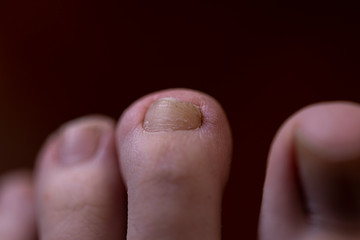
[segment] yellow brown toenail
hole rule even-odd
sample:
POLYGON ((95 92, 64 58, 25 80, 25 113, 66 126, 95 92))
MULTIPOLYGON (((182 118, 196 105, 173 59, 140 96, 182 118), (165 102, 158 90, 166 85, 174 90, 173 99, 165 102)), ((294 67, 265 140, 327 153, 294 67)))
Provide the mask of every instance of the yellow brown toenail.
POLYGON ((146 131, 151 132, 173 131, 178 130, 190 130, 195 129, 201 126, 202 122, 202 115, 199 107, 189 102, 184 102, 173 98, 167 97, 169 98, 162 98, 154 102, 149 108, 145 116, 143 126, 146 131))

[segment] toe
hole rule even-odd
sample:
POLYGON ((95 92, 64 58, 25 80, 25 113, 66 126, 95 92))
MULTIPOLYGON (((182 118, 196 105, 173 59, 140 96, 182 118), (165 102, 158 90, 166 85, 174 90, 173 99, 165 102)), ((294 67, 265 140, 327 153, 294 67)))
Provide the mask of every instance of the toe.
POLYGON ((94 239, 124 239, 126 222, 125 194, 120 175, 114 144, 114 124, 112 120, 102 116, 91 116, 76 120, 66 124, 50 137, 40 154, 37 169, 36 194, 36 202, 39 220, 39 233, 41 239, 84 239, 89 240, 94 239))
POLYGON ((219 104, 213 99, 205 94, 189 90, 168 90, 152 94, 137 101, 125 112, 120 121, 117 130, 117 143, 120 163, 128 193, 128 239, 134 240, 147 239, 220 239, 220 212, 222 193, 227 177, 230 163, 231 147, 231 140, 229 126, 224 113, 219 104))
POLYGON ((331 104, 325 104, 309 109, 300 116, 295 133, 295 141, 296 157, 298 165, 300 182, 304 196, 305 203, 305 207, 312 225, 323 228, 345 230, 348 232, 360 228, 360 147, 360 106, 355 104, 333 103, 331 104))
POLYGON ((274 141, 269 158, 269 163, 264 191, 260 231, 261 239, 355 239, 359 239, 360 215, 360 193, 359 189, 360 181, 360 106, 354 103, 340 102, 315 104, 297 113, 284 124, 274 141))
POLYGON ((31 240, 35 238, 36 227, 35 226, 35 216, 33 196, 33 185, 30 173, 23 171, 10 173, 2 177, 0 184, 0 234, 1 238, 15 240, 31 240))

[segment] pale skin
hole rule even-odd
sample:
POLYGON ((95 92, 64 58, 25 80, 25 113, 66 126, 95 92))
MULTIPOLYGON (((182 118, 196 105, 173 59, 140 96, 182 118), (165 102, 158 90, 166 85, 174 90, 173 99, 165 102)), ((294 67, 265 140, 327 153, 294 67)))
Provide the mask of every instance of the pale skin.
MULTIPOLYGON (((0 235, 10 240, 33 240, 37 234, 43 240, 81 239, 92 240, 153 240, 190 240, 194 239, 221 240, 221 202, 223 190, 228 178, 231 159, 232 143, 231 131, 225 114, 218 102, 204 93, 185 89, 172 89, 150 94, 138 100, 125 111, 117 122, 105 116, 86 116, 65 124, 49 137, 39 153, 35 171, 31 173, 20 171, 6 174, 2 177, 0 191, 0 235)), ((348 102, 330 102, 315 104, 304 108, 293 115, 281 127, 273 141, 269 155, 259 227, 259 240, 345 240, 360 239, 360 147, 360 105, 348 102)))

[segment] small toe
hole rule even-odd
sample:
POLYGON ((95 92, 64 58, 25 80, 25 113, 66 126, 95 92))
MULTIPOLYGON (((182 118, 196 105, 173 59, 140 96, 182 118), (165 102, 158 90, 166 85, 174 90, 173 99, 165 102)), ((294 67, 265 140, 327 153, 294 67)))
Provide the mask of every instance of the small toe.
POLYGON ((38 161, 36 187, 36 203, 39 221, 39 233, 41 239, 51 240, 72 239, 96 240, 101 239, 113 240, 125 239, 126 215, 126 196, 120 174, 114 143, 114 121, 104 116, 88 116, 70 122, 61 127, 56 133, 51 136, 43 148, 38 161))
POLYGON ((26 171, 18 171, 9 173, 1 177, 0 184, 0 235, 2 239, 17 240, 33 240, 36 236, 36 228, 35 209, 33 195, 33 181, 30 173, 26 171))

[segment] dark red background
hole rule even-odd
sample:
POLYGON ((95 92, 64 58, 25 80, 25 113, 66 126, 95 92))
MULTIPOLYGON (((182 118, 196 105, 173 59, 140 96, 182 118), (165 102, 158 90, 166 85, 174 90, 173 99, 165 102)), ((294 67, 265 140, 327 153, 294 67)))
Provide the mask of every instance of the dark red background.
POLYGON ((63 122, 90 113, 102 113, 118 118, 125 107, 142 95, 157 90, 174 87, 194 88, 209 93, 220 101, 226 110, 233 129, 234 141, 234 159, 229 185, 225 193, 223 232, 224 239, 255 239, 268 148, 277 129, 288 116, 303 106, 319 101, 340 99, 360 101, 359 80, 359 29, 358 10, 355 6, 329 2, 324 4, 311 2, 292 3, 243 1, 235 3, 227 1, 134 1, 127 3, 116 0, 95 1, 91 0, 2 0, 0 6, 0 172, 15 168, 33 166, 36 153, 45 137, 63 122))

